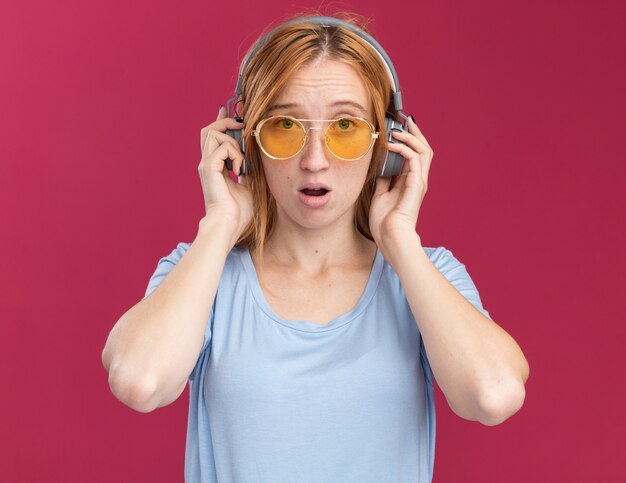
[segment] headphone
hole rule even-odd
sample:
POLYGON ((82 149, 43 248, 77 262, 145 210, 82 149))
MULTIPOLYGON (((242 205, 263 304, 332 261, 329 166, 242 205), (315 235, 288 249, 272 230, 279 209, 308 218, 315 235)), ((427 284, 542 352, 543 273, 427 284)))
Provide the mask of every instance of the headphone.
MULTIPOLYGON (((227 115, 230 116, 231 110, 231 103, 236 102, 240 98, 243 79, 243 74, 251 57, 256 53, 275 32, 291 24, 310 23, 327 27, 334 26, 346 28, 356 34, 369 45, 379 56, 385 66, 391 82, 393 93, 393 102, 398 116, 404 119, 404 124, 390 117, 385 117, 385 131, 388 143, 399 144, 405 144, 392 137, 392 131, 408 132, 408 118, 402 111, 402 98, 396 73, 393 64, 384 50, 376 40, 357 26, 337 18, 325 16, 310 16, 295 19, 280 25, 265 35, 257 42, 243 61, 239 73, 234 96, 227 101, 227 115)), ((400 175, 404 160, 401 154, 387 150, 384 159, 380 160, 376 176, 390 177, 400 175)), ((245 154, 242 128, 235 130, 226 130, 226 134, 232 136, 245 154)), ((245 157, 240 170, 240 175, 248 172, 245 157)), ((228 169, 232 171, 232 160, 227 159, 226 164, 228 169)), ((237 122, 244 121, 235 110, 237 122)))

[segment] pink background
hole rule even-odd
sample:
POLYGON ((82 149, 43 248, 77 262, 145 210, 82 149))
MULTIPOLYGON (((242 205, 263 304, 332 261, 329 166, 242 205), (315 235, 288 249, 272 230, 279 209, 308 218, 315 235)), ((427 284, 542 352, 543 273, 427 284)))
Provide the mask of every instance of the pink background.
MULTIPOLYGON (((4 2, 0 8, 0 241, 2 248, 0 368, 4 390, 0 403, 0 480, 10 482, 182 482, 188 391, 171 405, 148 414, 135 412, 112 397, 100 357, 108 332, 122 314, 141 299, 159 258, 171 252, 179 241, 192 241, 204 209, 198 173, 200 129, 215 119, 219 106, 231 96, 241 56, 264 27, 276 18, 321 3, 300 1, 295 8, 284 2, 39 1, 4 2)), ((457 418, 437 394, 438 424, 435 482, 543 482, 624 481, 625 390, 624 335, 624 215, 625 9, 623 1, 357 1, 324 4, 373 17, 373 32, 394 61, 403 89, 406 113, 412 113, 436 153, 417 227, 424 245, 448 247, 467 267, 491 316, 518 340, 532 369, 524 408, 501 426, 489 427, 457 418)))

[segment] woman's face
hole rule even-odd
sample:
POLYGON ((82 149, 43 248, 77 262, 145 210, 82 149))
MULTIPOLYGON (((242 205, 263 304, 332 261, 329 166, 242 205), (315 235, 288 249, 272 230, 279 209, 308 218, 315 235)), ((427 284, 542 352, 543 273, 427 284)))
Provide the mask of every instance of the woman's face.
MULTIPOLYGON (((323 130, 310 129, 308 142, 297 155, 285 160, 274 160, 260 152, 268 186, 276 201, 279 226, 292 225, 313 229, 326 227, 340 223, 353 224, 355 204, 364 184, 374 148, 361 158, 353 161, 345 161, 335 158, 328 150, 325 144, 323 130), (318 195, 320 187, 328 191, 321 196, 311 196, 311 192, 318 195)), ((267 115, 289 115, 299 119, 334 119, 344 116, 363 117, 375 126, 370 97, 363 81, 356 70, 343 62, 326 59, 320 59, 303 67, 289 79, 281 93, 269 109, 267 115)), ((303 122, 304 127, 326 127, 330 123, 303 122)))

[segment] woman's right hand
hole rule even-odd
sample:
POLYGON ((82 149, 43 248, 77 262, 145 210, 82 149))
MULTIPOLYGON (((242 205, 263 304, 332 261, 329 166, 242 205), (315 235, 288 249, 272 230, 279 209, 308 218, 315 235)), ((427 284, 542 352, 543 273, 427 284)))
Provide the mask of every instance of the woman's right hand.
POLYGON ((201 129, 201 142, 202 158, 198 167, 202 186, 206 212, 205 218, 220 224, 226 223, 233 231, 233 245, 251 220, 253 212, 251 191, 248 182, 247 175, 243 175, 238 178, 238 182, 234 181, 226 167, 226 159, 230 158, 232 162, 232 172, 238 173, 244 158, 242 151, 233 138, 224 132, 228 129, 241 129, 244 125, 231 118, 226 117, 225 107, 221 106, 216 121, 201 129))

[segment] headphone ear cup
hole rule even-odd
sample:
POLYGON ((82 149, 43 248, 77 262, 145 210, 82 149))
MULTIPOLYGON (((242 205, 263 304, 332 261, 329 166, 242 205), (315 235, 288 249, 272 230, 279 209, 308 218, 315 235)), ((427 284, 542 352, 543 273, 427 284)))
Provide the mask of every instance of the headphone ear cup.
MULTIPOLYGON (((402 170, 404 159, 401 154, 387 150, 383 155, 379 163, 377 174, 378 176, 387 177, 391 177, 399 175, 402 170)), ((389 117, 386 117, 385 122, 385 133, 388 143, 395 144, 405 144, 392 137, 392 131, 406 132, 407 130, 401 123, 389 117)))
MULTIPOLYGON (((245 149, 243 137, 243 129, 239 129, 233 130, 227 129, 226 134, 232 137, 237 143, 241 150, 244 155, 244 161, 240 169, 239 176, 247 173, 246 164, 245 153, 245 149)), ((228 158, 226 161, 226 166, 228 170, 232 170, 232 160, 228 158)))

